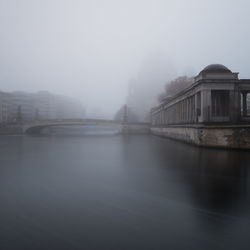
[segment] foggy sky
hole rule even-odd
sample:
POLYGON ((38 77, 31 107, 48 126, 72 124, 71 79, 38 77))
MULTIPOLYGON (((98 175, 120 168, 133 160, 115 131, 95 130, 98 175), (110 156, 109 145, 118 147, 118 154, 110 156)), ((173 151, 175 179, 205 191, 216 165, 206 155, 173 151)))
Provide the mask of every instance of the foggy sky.
POLYGON ((0 0, 0 90, 5 91, 20 90, 32 92, 43 90, 48 90, 53 93, 66 95, 80 99, 89 112, 98 112, 110 116, 126 101, 129 80, 145 73, 145 65, 150 65, 152 57, 154 73, 164 75, 164 65, 158 65, 155 57, 159 56, 159 64, 166 61, 166 73, 171 69, 170 77, 186 74, 190 75, 197 74, 207 65, 213 63, 222 63, 235 72, 240 72, 240 78, 250 78, 250 58, 249 54, 250 34, 249 26, 250 20, 250 0, 212 0, 208 1, 194 0, 102 0, 0 0))

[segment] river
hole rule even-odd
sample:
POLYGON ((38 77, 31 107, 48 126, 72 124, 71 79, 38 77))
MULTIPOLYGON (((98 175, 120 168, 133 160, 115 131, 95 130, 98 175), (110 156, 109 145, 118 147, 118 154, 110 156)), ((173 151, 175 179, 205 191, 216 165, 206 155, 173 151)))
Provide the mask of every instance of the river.
POLYGON ((250 153, 245 151, 221 150, 200 148, 171 140, 147 135, 45 135, 41 136, 0 136, 0 143, 0 249, 30 249, 34 250, 45 249, 71 249, 108 249, 144 249, 200 249, 250 249, 250 153))

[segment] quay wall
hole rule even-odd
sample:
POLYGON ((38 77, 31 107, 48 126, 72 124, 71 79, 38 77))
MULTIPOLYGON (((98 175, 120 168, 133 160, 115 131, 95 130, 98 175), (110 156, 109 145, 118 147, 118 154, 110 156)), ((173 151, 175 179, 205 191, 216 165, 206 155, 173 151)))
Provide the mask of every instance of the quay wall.
POLYGON ((227 148, 242 149, 250 149, 250 125, 233 125, 229 126, 177 126, 155 127, 151 127, 151 134, 166 137, 186 142, 200 146, 213 147, 227 148))

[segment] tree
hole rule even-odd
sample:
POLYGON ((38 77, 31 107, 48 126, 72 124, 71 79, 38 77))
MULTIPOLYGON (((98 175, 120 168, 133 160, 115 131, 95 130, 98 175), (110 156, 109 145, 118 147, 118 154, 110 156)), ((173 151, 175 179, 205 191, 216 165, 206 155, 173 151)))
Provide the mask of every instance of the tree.
POLYGON ((183 90, 187 88, 192 85, 193 81, 193 77, 181 76, 169 82, 165 85, 165 91, 159 94, 158 97, 158 102, 162 102, 164 98, 171 97, 177 94, 183 90))

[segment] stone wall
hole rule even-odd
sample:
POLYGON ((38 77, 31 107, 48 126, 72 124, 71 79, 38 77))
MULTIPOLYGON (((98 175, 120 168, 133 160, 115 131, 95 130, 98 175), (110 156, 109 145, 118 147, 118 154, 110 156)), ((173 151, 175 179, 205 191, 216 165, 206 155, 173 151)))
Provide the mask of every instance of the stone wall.
POLYGON ((166 137, 191 143, 199 146, 216 147, 228 148, 243 149, 250 149, 250 125, 248 126, 199 126, 201 127, 195 126, 184 127, 182 126, 154 127, 151 128, 151 132, 152 134, 166 137))

